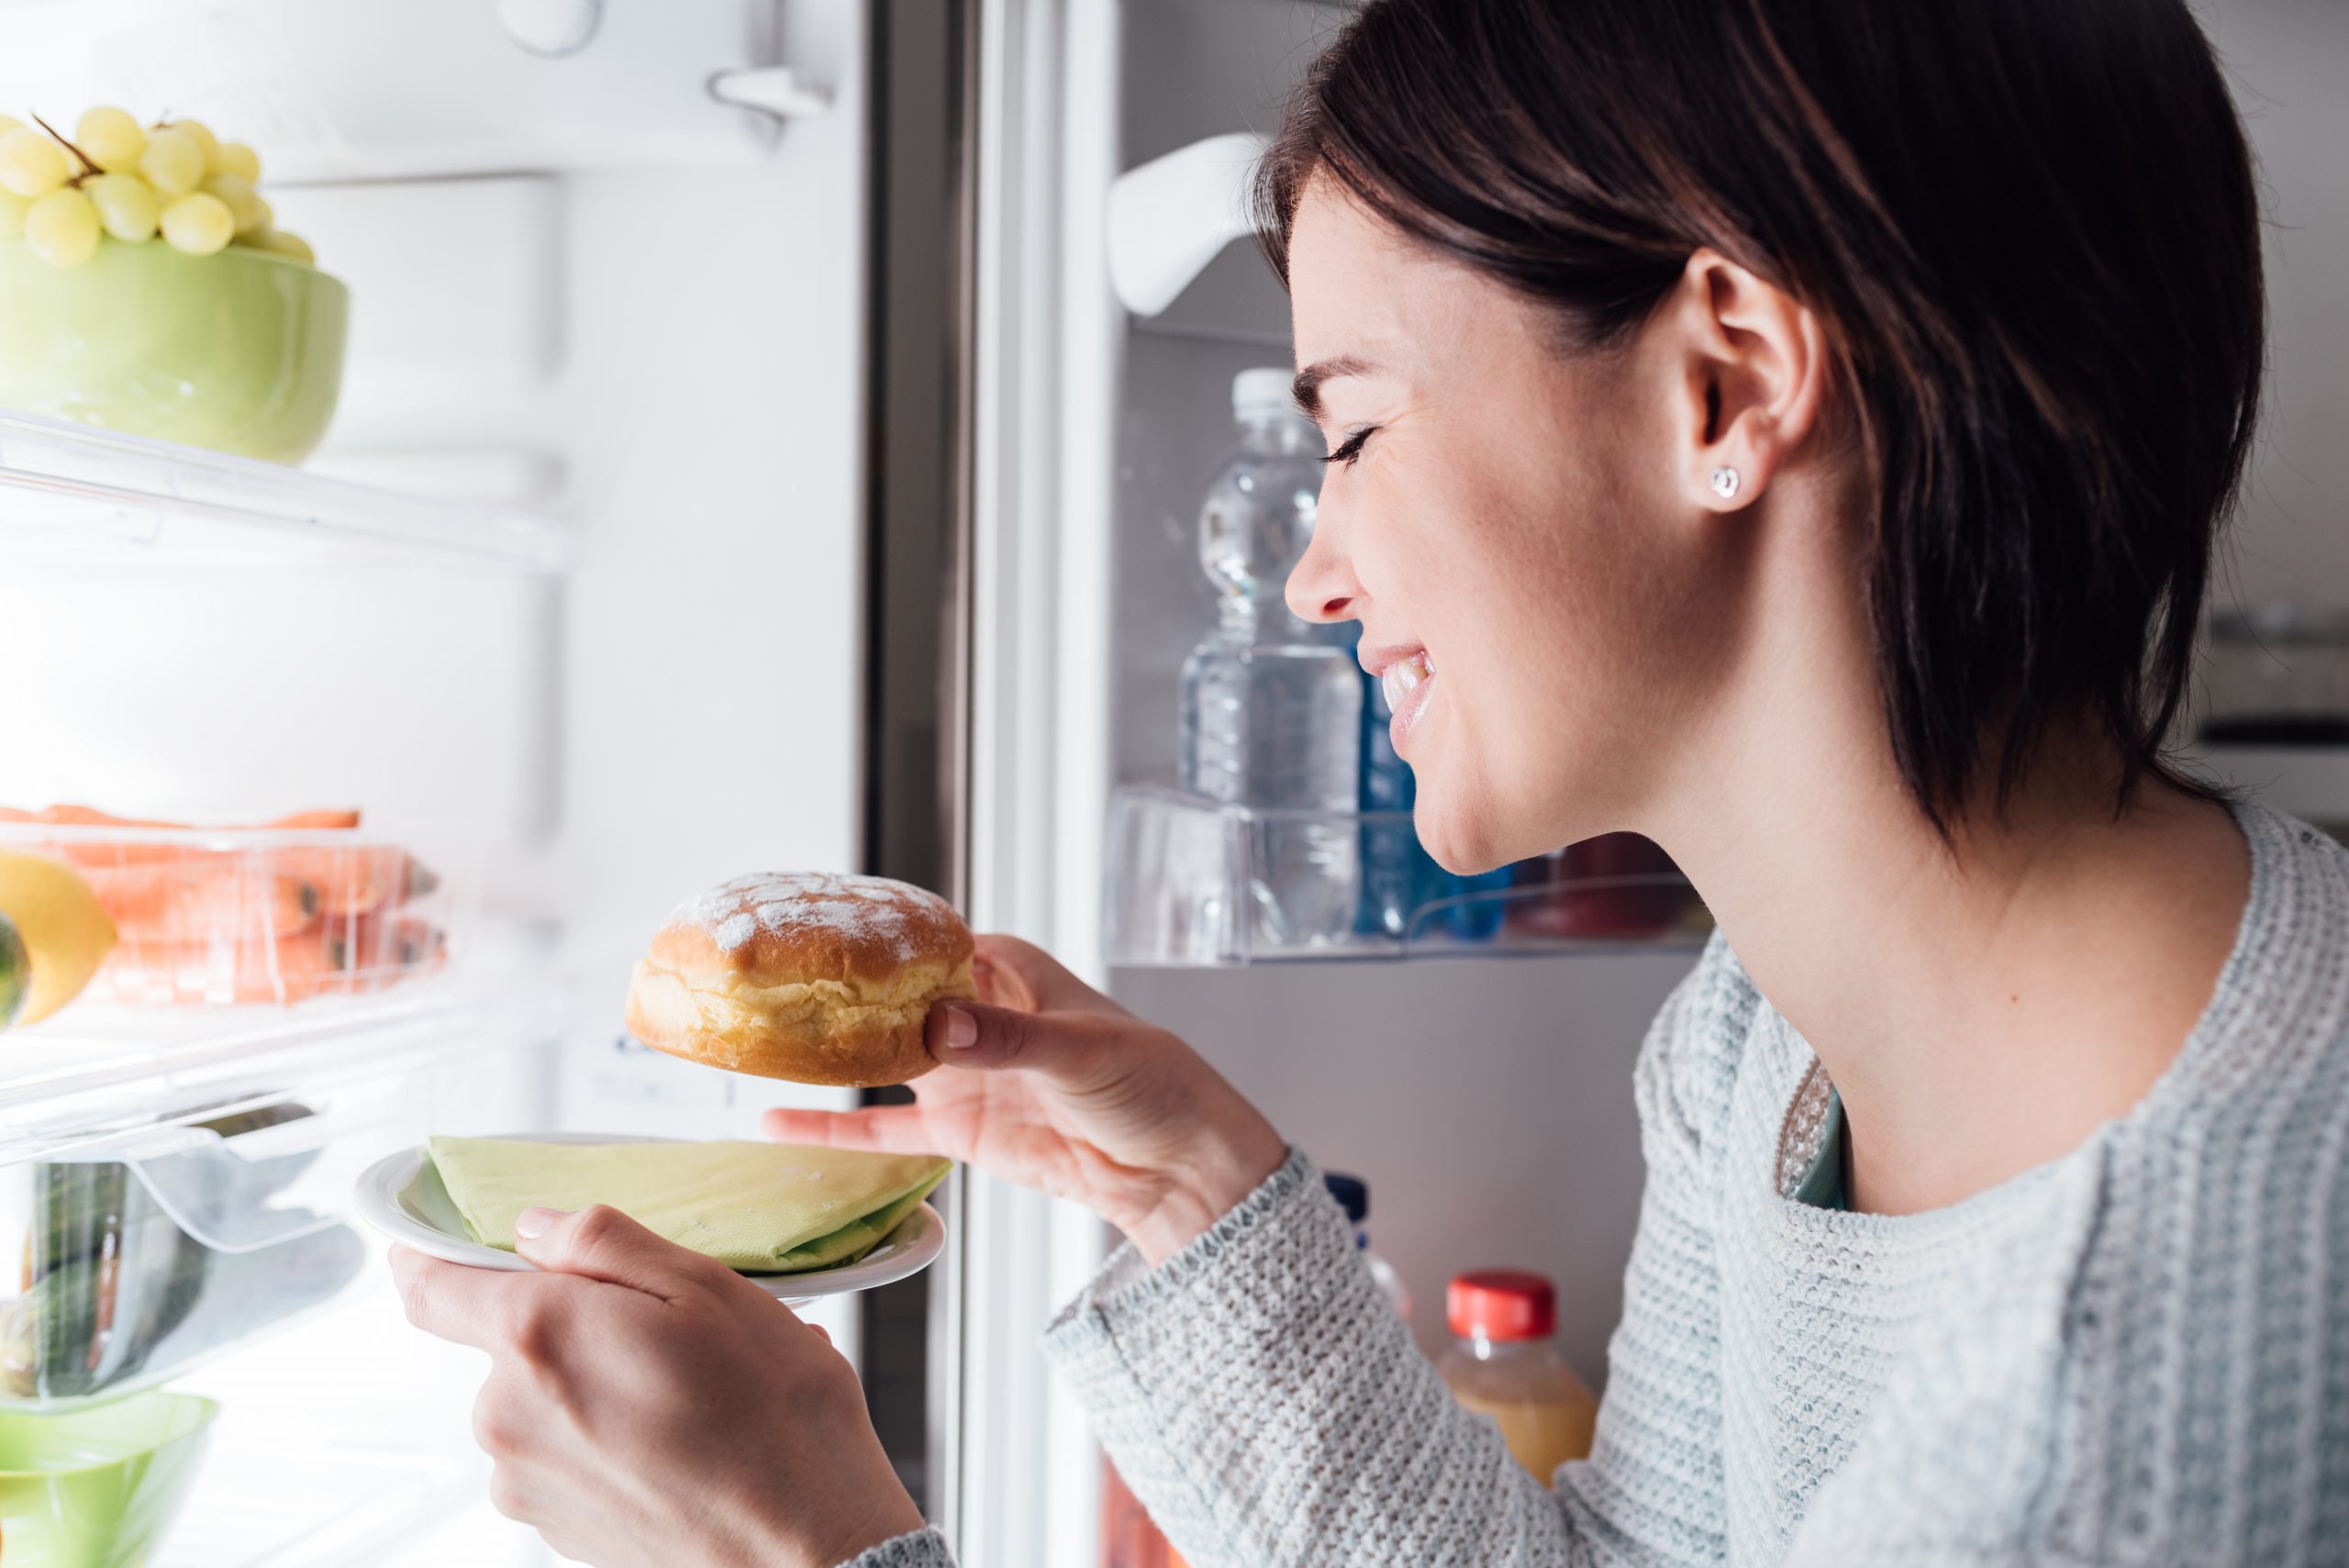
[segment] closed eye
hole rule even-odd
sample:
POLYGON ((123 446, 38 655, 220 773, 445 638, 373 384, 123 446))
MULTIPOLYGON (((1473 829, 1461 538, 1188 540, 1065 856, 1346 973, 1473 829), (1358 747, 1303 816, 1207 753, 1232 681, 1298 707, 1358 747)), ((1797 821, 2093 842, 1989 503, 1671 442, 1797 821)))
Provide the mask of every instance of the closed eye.
POLYGON ((1321 460, 1326 463, 1344 463, 1351 466, 1360 455, 1365 442, 1377 428, 1366 426, 1355 430, 1321 460))

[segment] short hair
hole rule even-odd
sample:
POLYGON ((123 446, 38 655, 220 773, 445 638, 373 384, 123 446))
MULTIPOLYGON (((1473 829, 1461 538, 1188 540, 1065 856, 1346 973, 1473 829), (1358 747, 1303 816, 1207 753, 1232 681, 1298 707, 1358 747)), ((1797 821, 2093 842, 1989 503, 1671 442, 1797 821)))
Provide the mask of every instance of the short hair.
POLYGON ((2257 205, 2250 151, 2210 43, 2182 0, 1372 0, 1310 67, 1256 176, 1261 239, 1286 283, 1288 230, 1308 182, 1322 173, 1399 230, 1556 311, 1570 345, 1596 348, 1628 337, 1676 283, 1695 249, 1711 246, 1817 313, 1831 345, 1836 405, 1859 437, 1870 501, 1865 567, 1875 659, 1892 751, 1911 795, 1943 833, 1989 776, 2001 809, 2052 729, 2087 722, 2111 743, 2123 767, 2116 809, 2146 774, 2210 795, 2166 761, 2165 740, 2186 696, 2217 532, 2235 503, 2258 410, 2266 328, 2257 205))

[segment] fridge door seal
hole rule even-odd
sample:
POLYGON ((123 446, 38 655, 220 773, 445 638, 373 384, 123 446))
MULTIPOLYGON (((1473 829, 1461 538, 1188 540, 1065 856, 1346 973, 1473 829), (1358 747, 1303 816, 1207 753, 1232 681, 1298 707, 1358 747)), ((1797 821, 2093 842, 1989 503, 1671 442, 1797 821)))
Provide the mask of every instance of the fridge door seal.
MULTIPOLYGON (((971 350, 975 0, 878 0, 869 12, 868 229, 873 266, 867 306, 862 862, 865 870, 932 888, 969 911, 968 862, 971 350)), ((962 1263, 965 1173, 957 1169, 937 1196, 950 1224, 949 1250, 929 1273, 860 1298, 861 1369, 875 1427, 898 1474, 932 1520, 957 1533, 962 1263)), ((911 1094, 900 1087, 865 1092, 864 1104, 903 1103, 911 1094)))

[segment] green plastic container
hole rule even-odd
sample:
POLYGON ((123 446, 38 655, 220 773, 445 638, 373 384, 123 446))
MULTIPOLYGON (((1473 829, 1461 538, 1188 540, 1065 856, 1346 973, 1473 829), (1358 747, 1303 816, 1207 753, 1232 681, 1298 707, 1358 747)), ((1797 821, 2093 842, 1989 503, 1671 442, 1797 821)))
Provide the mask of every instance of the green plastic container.
POLYGON ((205 258, 184 254, 159 239, 136 244, 103 239, 92 260, 71 269, 49 266, 18 239, 0 241, 0 406, 71 420, 117 431, 286 463, 299 462, 317 445, 332 418, 341 381, 350 294, 342 282, 305 263, 238 247, 205 258))
POLYGON ((59 1417, 0 1413, 0 1561, 8 1568, 132 1568, 150 1560, 186 1498, 205 1453, 218 1406, 209 1399, 187 1395, 152 1393, 59 1417))

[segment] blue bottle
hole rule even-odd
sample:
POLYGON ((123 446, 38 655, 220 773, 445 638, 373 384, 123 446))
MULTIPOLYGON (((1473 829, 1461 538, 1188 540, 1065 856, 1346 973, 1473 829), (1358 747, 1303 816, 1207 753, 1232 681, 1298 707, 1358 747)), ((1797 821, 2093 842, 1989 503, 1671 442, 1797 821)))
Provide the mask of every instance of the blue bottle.
POLYGON ((1388 724, 1390 713, 1377 679, 1364 676, 1359 807, 1364 813, 1406 814, 1398 819, 1364 822, 1360 855, 1362 894, 1354 929, 1361 934, 1397 939, 1405 935, 1407 923, 1420 901, 1428 873, 1436 870, 1420 847, 1408 816, 1416 796, 1412 774, 1393 750, 1388 724))
MULTIPOLYGON (((1354 929, 1361 934, 1397 938, 1446 934, 1471 944, 1491 940, 1501 929, 1506 905, 1498 898, 1447 905, 1416 929, 1408 929, 1413 913, 1427 905, 1469 894, 1511 886, 1511 867, 1466 877, 1448 873, 1427 855, 1408 818, 1364 824, 1359 864, 1363 891, 1354 929)), ((1364 675, 1360 808, 1364 813, 1408 813, 1416 800, 1416 784, 1411 771, 1394 751, 1388 724, 1391 715, 1380 682, 1364 675)))

